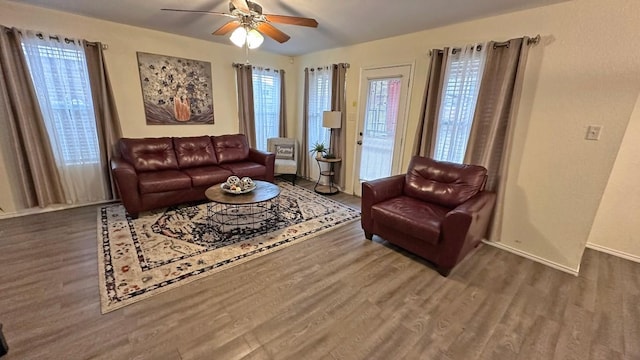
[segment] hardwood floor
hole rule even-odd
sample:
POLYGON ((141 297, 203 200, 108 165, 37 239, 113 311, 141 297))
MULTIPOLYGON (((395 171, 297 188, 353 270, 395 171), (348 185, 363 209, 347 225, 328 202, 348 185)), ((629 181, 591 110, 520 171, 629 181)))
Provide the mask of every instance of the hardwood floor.
MULTIPOLYGON (((448 278, 443 278, 426 263, 376 238, 372 242, 365 239, 358 222, 232 268, 104 315, 100 314, 97 277, 96 206, 0 220, 0 317, 10 349, 5 359, 446 359, 640 359, 640 265, 587 249, 578 278, 488 246, 481 247, 455 269, 448 278)), ((358 208, 360 199, 341 194, 331 197, 358 208)), ((300 181, 304 187, 313 187, 311 182, 300 181)))

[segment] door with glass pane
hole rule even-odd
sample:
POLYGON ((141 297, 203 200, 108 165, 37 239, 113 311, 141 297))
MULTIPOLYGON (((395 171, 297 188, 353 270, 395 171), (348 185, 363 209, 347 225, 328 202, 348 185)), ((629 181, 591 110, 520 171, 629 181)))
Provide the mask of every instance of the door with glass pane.
POLYGON ((361 196, 361 182, 377 179, 399 173, 405 133, 407 95, 409 90, 411 65, 389 67, 363 70, 360 87, 361 91, 359 100, 360 106, 358 125, 358 137, 356 145, 356 170, 354 188, 354 192, 357 196, 361 196))

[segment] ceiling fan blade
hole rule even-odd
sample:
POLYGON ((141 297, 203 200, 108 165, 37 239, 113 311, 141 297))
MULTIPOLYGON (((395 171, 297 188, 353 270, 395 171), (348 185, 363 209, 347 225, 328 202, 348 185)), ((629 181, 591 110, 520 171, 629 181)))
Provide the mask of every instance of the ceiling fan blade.
POLYGON ((207 14, 218 15, 235 18, 237 17, 231 14, 218 12, 211 11, 197 10, 174 9, 168 8, 163 8, 159 10, 166 11, 180 12, 195 13, 203 13, 207 14))
POLYGON ((265 22, 257 24, 256 28, 258 31, 266 35, 279 42, 279 43, 283 43, 289 40, 290 36, 281 31, 270 24, 265 22))
POLYGON ((281 15, 265 14, 266 20, 272 22, 277 23, 294 25, 312 27, 317 27, 318 23, 315 19, 309 18, 298 17, 281 15))
POLYGON ((241 24, 239 21, 235 20, 228 22, 213 32, 212 35, 225 35, 239 27, 241 24))
POLYGON ((231 0, 231 2, 235 8, 243 13, 248 14, 250 13, 250 10, 246 0, 231 0))

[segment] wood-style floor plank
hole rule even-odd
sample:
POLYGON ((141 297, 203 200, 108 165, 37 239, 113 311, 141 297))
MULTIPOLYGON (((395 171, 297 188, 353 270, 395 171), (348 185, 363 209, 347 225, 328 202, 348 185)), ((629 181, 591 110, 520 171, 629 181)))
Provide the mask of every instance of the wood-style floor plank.
MULTIPOLYGON (((396 247, 377 237, 367 241, 358 222, 354 223, 101 316, 100 312, 96 244, 97 207, 91 206, 0 221, 0 320, 11 351, 4 359, 240 359, 245 360, 306 359, 436 359, 457 360, 556 359, 640 359, 640 265, 591 250, 586 250, 578 278, 486 245, 474 251, 445 279, 427 262, 396 247)), ((361 200, 341 193, 330 198, 358 208, 361 200)), ((312 189, 313 182, 299 181, 299 185, 312 189)))

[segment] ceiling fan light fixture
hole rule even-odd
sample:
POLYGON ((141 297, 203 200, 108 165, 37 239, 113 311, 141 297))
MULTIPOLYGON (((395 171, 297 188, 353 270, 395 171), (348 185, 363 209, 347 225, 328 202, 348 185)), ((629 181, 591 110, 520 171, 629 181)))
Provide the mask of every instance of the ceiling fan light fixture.
POLYGON ((252 29, 247 32, 246 39, 247 45, 249 49, 255 49, 259 47, 263 42, 264 38, 256 29, 252 29))
POLYGON ((242 26, 241 26, 236 29, 233 32, 230 37, 231 42, 235 45, 239 47, 243 47, 244 46, 247 39, 247 30, 242 26))

